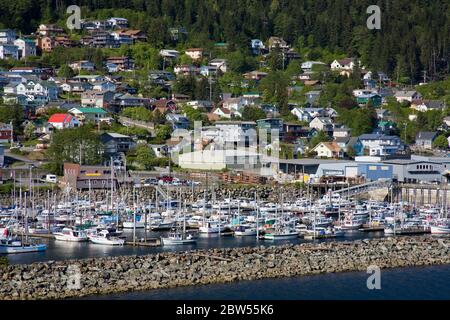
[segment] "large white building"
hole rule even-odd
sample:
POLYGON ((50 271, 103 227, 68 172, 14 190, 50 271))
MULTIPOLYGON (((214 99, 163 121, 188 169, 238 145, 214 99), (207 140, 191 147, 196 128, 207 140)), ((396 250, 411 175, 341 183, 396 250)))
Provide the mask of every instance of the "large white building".
POLYGON ((240 149, 238 150, 205 150, 197 151, 181 154, 178 157, 178 163, 181 168, 188 169, 214 170, 233 169, 250 169, 259 168, 261 165, 261 158, 260 154, 250 151, 247 149, 240 149))

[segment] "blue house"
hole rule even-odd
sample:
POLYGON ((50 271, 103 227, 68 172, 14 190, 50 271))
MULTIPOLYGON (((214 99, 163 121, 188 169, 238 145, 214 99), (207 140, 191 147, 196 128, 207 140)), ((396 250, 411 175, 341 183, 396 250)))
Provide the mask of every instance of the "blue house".
POLYGON ((168 113, 166 116, 166 120, 170 123, 172 124, 173 130, 180 129, 185 129, 185 130, 189 129, 190 123, 189 119, 186 117, 182 115, 172 113, 168 113))

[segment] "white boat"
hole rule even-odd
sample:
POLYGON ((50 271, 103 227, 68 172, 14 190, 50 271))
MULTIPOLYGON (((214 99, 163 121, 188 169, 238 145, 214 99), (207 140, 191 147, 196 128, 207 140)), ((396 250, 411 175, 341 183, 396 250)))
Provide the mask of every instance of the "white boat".
POLYGON ((63 228, 60 232, 57 232, 53 233, 55 239, 60 241, 79 242, 88 241, 88 237, 85 232, 66 227, 67 228, 63 228))
POLYGON ((450 234, 450 225, 431 225, 430 228, 431 234, 437 234, 439 235, 450 234))
POLYGON ((178 245, 191 244, 196 243, 196 239, 192 234, 188 234, 180 232, 170 232, 167 237, 161 237, 162 244, 165 245, 178 245))
POLYGON ((277 232, 269 233, 264 235, 264 239, 269 240, 282 240, 295 239, 299 237, 299 233, 294 230, 288 230, 281 232, 277 232))
POLYGON ((136 221, 134 224, 133 221, 124 221, 123 224, 123 228, 126 229, 132 229, 134 228, 138 229, 143 228, 145 227, 145 223, 142 221, 136 221), (135 227, 134 226, 135 224, 135 227))
POLYGON ((20 253, 39 252, 45 251, 47 248, 46 244, 24 244, 19 240, 10 238, 8 239, 1 239, 0 242, 0 254, 16 254, 20 253))
POLYGON ((234 234, 237 236, 253 236, 257 235, 257 228, 250 225, 238 225, 234 230, 234 234))
POLYGON ((207 222, 203 224, 200 226, 199 231, 201 233, 207 233, 207 234, 223 232, 225 229, 225 227, 222 223, 220 226, 218 222, 207 222))
POLYGON ((89 236, 89 240, 92 242, 96 244, 107 245, 123 245, 125 242, 125 240, 111 235, 108 230, 103 230, 94 235, 89 236))

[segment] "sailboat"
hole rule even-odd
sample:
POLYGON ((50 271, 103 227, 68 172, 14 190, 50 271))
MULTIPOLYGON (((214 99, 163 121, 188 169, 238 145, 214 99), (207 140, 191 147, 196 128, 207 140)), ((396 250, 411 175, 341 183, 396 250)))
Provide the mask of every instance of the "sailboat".
MULTIPOLYGON (((179 230, 178 226, 175 230, 176 231, 171 232, 166 236, 168 237, 161 237, 161 241, 163 245, 176 245, 193 244, 197 241, 195 237, 191 234, 186 232, 186 227, 185 210, 183 210, 183 230, 179 230)), ((185 201, 185 207, 186 205, 186 199, 185 201)))
MULTIPOLYGON (((283 195, 282 196, 282 201, 281 199, 282 204, 281 206, 282 212, 281 216, 283 216, 281 220, 276 222, 274 226, 275 227, 273 232, 269 233, 264 234, 264 239, 269 240, 282 240, 295 239, 299 237, 299 233, 295 230, 295 228, 286 223, 285 220, 284 208, 283 195)), ((277 208, 276 210, 277 212, 279 210, 277 208)))

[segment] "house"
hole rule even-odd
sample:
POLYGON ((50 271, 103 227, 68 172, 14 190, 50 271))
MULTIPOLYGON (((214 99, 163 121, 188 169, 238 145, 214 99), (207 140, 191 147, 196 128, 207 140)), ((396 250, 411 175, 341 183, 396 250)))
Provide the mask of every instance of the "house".
POLYGON ((198 74, 199 73, 199 69, 196 66, 192 65, 182 64, 184 65, 178 65, 174 67, 174 73, 177 75, 189 76, 198 74))
POLYGON ((130 57, 126 56, 112 56, 114 57, 109 57, 106 59, 106 63, 109 64, 113 64, 117 66, 118 71, 126 71, 133 70, 134 68, 134 62, 130 57))
POLYGON ((411 102, 414 100, 420 100, 422 97, 420 93, 414 90, 403 90, 401 91, 397 91, 394 96, 398 102, 403 102, 408 101, 406 102, 411 102))
POLYGON ((445 108, 445 104, 444 101, 440 100, 412 100, 410 108, 421 112, 425 112, 431 110, 437 110, 441 111, 445 108))
POLYGON ((253 54, 255 55, 259 55, 265 49, 265 45, 264 45, 263 41, 262 41, 258 39, 251 39, 250 46, 253 54))
POLYGON ((164 144, 150 144, 149 146, 152 150, 157 158, 165 158, 168 153, 168 146, 164 144))
POLYGON ((106 91, 100 92, 102 91, 87 90, 81 94, 81 102, 82 106, 87 107, 93 107, 106 108, 107 106, 114 98, 115 93, 110 91, 106 91))
POLYGON ((322 62, 318 61, 306 61, 301 64, 301 69, 304 71, 311 71, 314 65, 320 65, 325 66, 326 64, 322 62))
POLYGON ((16 33, 14 30, 10 29, 0 29, 0 44, 13 44, 15 39, 16 39, 16 33))
POLYGON ((175 112, 177 109, 177 105, 175 101, 171 99, 160 99, 151 102, 151 106, 152 106, 154 110, 153 111, 159 110, 162 114, 164 114, 168 112, 175 112))
POLYGON ((226 118, 231 119, 232 115, 231 110, 226 108, 220 107, 216 107, 212 112, 212 114, 214 114, 218 116, 220 120, 220 118, 226 118))
POLYGON ((264 130, 268 132, 269 133, 273 131, 273 130, 278 131, 278 132, 280 136, 281 137, 283 133, 283 120, 278 118, 269 118, 265 119, 261 119, 256 121, 258 130, 264 130))
POLYGON ((353 58, 343 58, 345 59, 335 60, 331 63, 331 70, 336 71, 353 71, 353 70, 356 65, 356 60, 353 58))
POLYGON ((165 49, 161 49, 159 53, 162 57, 167 58, 174 59, 178 59, 178 58, 180 54, 177 50, 165 49))
POLYGON ((104 147, 104 152, 109 155, 112 155, 118 153, 125 153, 134 148, 136 144, 133 139, 129 136, 124 135, 116 133, 104 133, 100 135, 100 140, 104 147))
POLYGON ((373 80, 377 82, 379 81, 384 82, 389 82, 390 80, 390 79, 384 72, 378 71, 375 76, 372 71, 367 71, 363 76, 363 80, 373 80))
POLYGON ((28 39, 19 38, 14 41, 14 45, 17 46, 18 50, 18 57, 19 59, 26 58, 32 56, 36 56, 36 45, 34 40, 28 39))
POLYGON ((96 91, 100 91, 102 92, 107 91, 111 91, 115 92, 116 88, 116 85, 113 83, 109 81, 99 81, 101 82, 96 82, 92 83, 93 87, 92 86, 92 90, 96 91))
POLYGON ((291 110, 291 113, 295 115, 298 119, 300 121, 308 122, 308 123, 313 119, 317 117, 324 116, 324 109, 322 108, 300 108, 296 107, 291 110))
POLYGON ((82 71, 80 70, 87 71, 94 71, 95 69, 95 64, 87 60, 83 60, 81 61, 76 61, 70 64, 69 63, 69 67, 75 71, 82 71))
POLYGON ((334 128, 333 135, 334 138, 342 138, 349 137, 351 132, 349 128, 343 127, 339 128, 334 128))
POLYGON ((179 129, 183 129, 187 130, 189 127, 190 123, 189 119, 185 116, 177 114, 172 113, 168 113, 165 118, 172 126, 173 130, 179 129))
POLYGON ((227 72, 227 60, 225 59, 214 59, 209 62, 209 65, 215 67, 222 72, 225 73, 227 72))
POLYGON ((203 55, 203 51, 205 51, 201 48, 190 48, 185 50, 185 54, 189 56, 192 60, 198 60, 202 59, 203 55))
POLYGON ((333 130, 334 125, 331 119, 332 118, 324 117, 316 117, 309 123, 309 127, 317 129, 319 131, 324 131, 330 134, 334 131, 333 130))
POLYGON ((393 136, 381 134, 364 134, 358 137, 364 148, 370 156, 382 156, 391 155, 395 154, 404 149, 404 145, 403 144, 398 136, 393 136))
POLYGON ((18 48, 16 45, 12 44, 0 44, 0 59, 12 59, 17 60, 19 59, 19 55, 18 48))
POLYGON ((416 141, 415 143, 417 147, 424 149, 432 149, 433 147, 433 142, 436 138, 437 137, 437 133, 435 132, 418 132, 416 136, 416 141))
POLYGON ((276 48, 281 48, 279 49, 285 50, 289 49, 289 45, 287 43, 283 38, 273 36, 269 38, 268 42, 268 46, 269 50, 272 50, 276 48))
POLYGON ((320 142, 319 144, 314 147, 311 151, 316 153, 317 157, 332 158, 342 158, 344 155, 343 149, 335 142, 320 142))
POLYGON ((44 36, 42 37, 38 37, 36 40, 36 46, 43 52, 51 52, 57 45, 55 38, 48 36, 44 36))
POLYGON ((113 35, 119 37, 119 38, 125 36, 131 38, 134 43, 138 42, 139 41, 145 41, 148 39, 147 38, 146 34, 142 31, 138 29, 129 29, 127 30, 118 30, 113 32, 113 35))
POLYGON ((199 70, 199 72, 202 76, 207 77, 214 75, 217 75, 218 69, 216 66, 201 66, 199 70))
POLYGON ((247 101, 242 97, 239 97, 235 98, 231 98, 225 99, 222 103, 222 107, 231 111, 240 111, 247 105, 247 101))
POLYGON ((48 119, 48 123, 52 125, 55 129, 65 129, 70 128, 79 127, 80 124, 78 120, 73 116, 69 114, 59 113, 55 114, 54 114, 48 119))
POLYGON ((109 33, 105 31, 95 31, 91 33, 92 41, 91 46, 97 48, 117 48, 121 45, 120 44, 115 38, 114 40, 114 36, 109 33))
POLYGON ((395 122, 387 120, 382 120, 378 122, 377 127, 374 132, 375 133, 385 134, 389 135, 395 132, 397 128, 397 124, 395 122))
POLYGON ((123 33, 116 32, 112 32, 111 34, 117 42, 121 45, 132 45, 134 44, 134 40, 133 39, 130 35, 123 33))
POLYGON ((63 92, 68 92, 77 94, 81 94, 83 92, 94 89, 92 84, 90 84, 92 83, 75 81, 76 82, 68 82, 64 83, 59 87, 61 88, 63 92))
POLYGON ((121 28, 119 29, 127 28, 129 24, 127 19, 118 17, 113 17, 107 20, 106 21, 114 28, 121 28))
POLYGON ((256 71, 253 71, 243 74, 244 78, 248 80, 252 80, 259 81, 268 75, 268 73, 264 72, 256 71))
POLYGON ((365 105, 369 104, 369 101, 371 103, 373 107, 379 107, 382 103, 382 97, 379 95, 375 93, 371 93, 369 94, 364 94, 358 95, 356 99, 358 104, 361 106, 361 105, 365 105))
POLYGON ((0 143, 10 143, 13 137, 13 127, 11 123, 0 123, 0 143))
POLYGON ((37 34, 41 35, 42 36, 48 36, 57 34, 62 33, 65 31, 60 27, 54 24, 40 24, 37 30, 37 34))
POLYGON ((73 108, 68 111, 68 113, 74 116, 81 122, 92 122, 96 124, 100 123, 101 122, 109 122, 112 120, 111 119, 108 115, 108 114, 104 109, 100 108, 83 108, 79 107, 81 108, 73 108))

